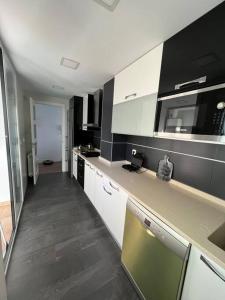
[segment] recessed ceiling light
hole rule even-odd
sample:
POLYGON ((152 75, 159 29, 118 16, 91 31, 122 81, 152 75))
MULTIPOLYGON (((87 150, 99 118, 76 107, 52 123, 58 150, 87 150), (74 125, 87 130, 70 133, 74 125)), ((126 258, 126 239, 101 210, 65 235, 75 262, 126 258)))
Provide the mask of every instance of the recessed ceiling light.
POLYGON ((111 11, 114 11, 120 0, 93 0, 105 8, 111 11))
POLYGON ((71 59, 63 57, 62 58, 60 64, 61 65, 65 67, 70 68, 75 70, 79 67, 80 63, 71 59))
POLYGON ((52 85, 52 88, 60 90, 64 90, 64 87, 57 85, 52 85))

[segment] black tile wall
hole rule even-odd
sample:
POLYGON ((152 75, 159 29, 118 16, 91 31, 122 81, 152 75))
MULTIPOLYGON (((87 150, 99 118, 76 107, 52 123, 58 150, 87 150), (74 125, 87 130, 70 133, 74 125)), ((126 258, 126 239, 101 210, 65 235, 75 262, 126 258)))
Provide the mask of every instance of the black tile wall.
POLYGON ((171 150, 176 152, 188 154, 197 156, 215 159, 216 155, 216 145, 214 144, 201 143, 197 142, 185 141, 178 141, 174 140, 173 142, 173 146, 171 150))
POLYGON ((131 161, 132 149, 135 149, 144 154, 145 159, 144 163, 144 167, 154 171, 157 171, 159 160, 163 158, 166 153, 174 164, 173 180, 174 179, 181 182, 224 199, 225 199, 225 187, 224 183, 225 173, 225 163, 215 161, 213 160, 225 161, 225 145, 219 145, 186 141, 181 141, 156 138, 148 138, 136 136, 127 136, 127 144, 125 154, 126 160, 131 161))
POLYGON ((101 157, 102 157, 110 161, 112 160, 112 143, 110 142, 105 142, 101 140, 101 157))
POLYGON ((224 185, 225 179, 225 163, 217 162, 213 162, 212 175, 212 181, 210 187, 210 193, 214 195, 223 199, 225 199, 225 183, 224 185))
POLYGON ((124 160, 126 156, 126 143, 113 143, 112 154, 112 161, 117 161, 124 160))
POLYGON ((111 131, 112 115, 113 103, 114 83, 114 79, 113 79, 109 81, 104 85, 103 94, 103 99, 102 118, 102 123, 101 146, 101 156, 111 161, 125 160, 126 143, 125 145, 126 139, 126 135, 112 134, 111 131), (113 142, 111 143, 105 143, 107 142, 113 142))
POLYGON ((217 145, 215 158, 218 160, 225 161, 225 145, 217 145))
POLYGON ((118 134, 113 134, 113 142, 116 143, 114 142, 119 142, 126 143, 127 141, 127 136, 126 135, 118 134))
POLYGON ((95 148, 100 149, 101 139, 100 137, 93 137, 92 143, 94 147, 95 148))
POLYGON ((200 159, 195 157, 182 155, 172 153, 170 154, 169 155, 171 160, 174 164, 174 167, 173 178, 181 182, 208 193, 210 192, 210 187, 212 175, 212 170, 213 162, 209 160, 205 159, 200 159))

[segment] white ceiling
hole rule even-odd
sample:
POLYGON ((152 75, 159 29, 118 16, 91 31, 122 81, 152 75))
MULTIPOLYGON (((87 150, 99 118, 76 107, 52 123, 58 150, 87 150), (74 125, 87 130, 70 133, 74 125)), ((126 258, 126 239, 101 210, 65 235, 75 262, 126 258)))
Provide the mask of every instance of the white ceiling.
POLYGON ((0 36, 17 70, 21 75, 26 90, 54 96, 63 96, 80 95, 94 91, 126 66, 151 49, 223 1, 217 0, 121 0, 113 13, 91 0, 0 0, 0 36), (71 58, 80 63, 79 69, 75 70, 62 67, 60 63, 62 57, 71 58), (64 90, 51 87, 54 85, 64 87, 64 90))

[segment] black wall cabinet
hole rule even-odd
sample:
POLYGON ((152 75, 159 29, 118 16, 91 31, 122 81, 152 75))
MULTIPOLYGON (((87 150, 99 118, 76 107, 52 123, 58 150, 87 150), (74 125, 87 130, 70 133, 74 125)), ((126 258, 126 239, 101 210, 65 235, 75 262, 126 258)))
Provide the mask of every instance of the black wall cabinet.
POLYGON ((225 10, 225 2, 224 2, 202 17, 175 35, 164 43, 159 89, 159 94, 160 96, 188 90, 198 87, 204 87, 225 82, 225 10), (184 87, 178 91, 175 90, 175 85, 178 84, 191 81, 204 76, 207 76, 206 82, 195 85, 195 84, 184 87))

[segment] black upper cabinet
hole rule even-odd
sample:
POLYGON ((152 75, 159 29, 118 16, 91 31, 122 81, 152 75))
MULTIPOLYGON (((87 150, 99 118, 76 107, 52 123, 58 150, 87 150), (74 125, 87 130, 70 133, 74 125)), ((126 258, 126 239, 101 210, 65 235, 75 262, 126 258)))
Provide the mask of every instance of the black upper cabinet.
POLYGON ((225 2, 224 2, 196 21, 175 35, 164 43, 160 80, 159 89, 159 94, 160 96, 188 90, 217 84, 225 82, 225 41, 224 37, 225 33, 225 2), (177 90, 174 89, 177 84, 185 83, 194 80, 206 76, 206 83, 195 83, 184 86, 177 90))

